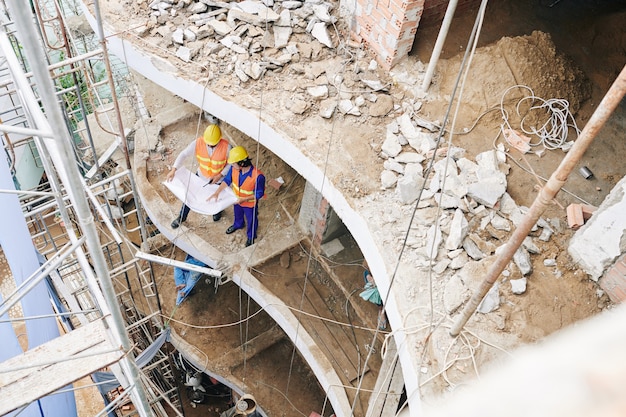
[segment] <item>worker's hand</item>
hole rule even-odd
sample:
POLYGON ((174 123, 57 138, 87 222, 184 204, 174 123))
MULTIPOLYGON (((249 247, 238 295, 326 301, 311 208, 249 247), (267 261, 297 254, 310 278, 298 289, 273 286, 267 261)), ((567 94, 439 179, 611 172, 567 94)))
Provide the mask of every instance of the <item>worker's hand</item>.
POLYGON ((217 202, 217 198, 219 194, 220 193, 216 192, 214 193, 206 199, 207 202, 212 200, 216 200, 217 202))
POLYGON ((169 182, 171 182, 175 176, 176 168, 172 168, 168 173, 166 177, 166 180, 169 182))

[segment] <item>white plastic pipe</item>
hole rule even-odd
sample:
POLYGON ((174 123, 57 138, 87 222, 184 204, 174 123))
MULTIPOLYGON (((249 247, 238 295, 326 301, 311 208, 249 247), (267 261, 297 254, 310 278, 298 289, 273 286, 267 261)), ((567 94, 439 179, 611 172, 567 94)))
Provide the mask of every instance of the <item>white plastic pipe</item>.
POLYGON ((459 0, 450 0, 436 41, 426 73, 421 89, 425 92, 427 91, 431 83, 435 68, 448 33, 458 1, 459 0))

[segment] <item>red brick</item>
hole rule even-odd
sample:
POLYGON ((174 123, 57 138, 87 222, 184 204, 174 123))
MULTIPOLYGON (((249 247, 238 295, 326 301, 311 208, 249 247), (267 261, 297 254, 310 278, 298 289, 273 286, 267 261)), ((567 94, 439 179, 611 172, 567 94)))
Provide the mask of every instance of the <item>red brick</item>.
POLYGON ((604 276, 600 278, 599 283, 600 287, 604 290, 612 301, 618 303, 622 302, 626 300, 626 265, 624 262, 624 255, 618 261, 605 272, 604 276))
POLYGON ((626 266, 624 263, 617 261, 611 269, 622 276, 626 277, 626 266))
POLYGON ((570 204, 567 208, 567 215, 568 223, 569 227, 575 230, 584 224, 583 212, 580 204, 570 204))
POLYGON ((590 205, 582 204, 581 203, 581 207, 583 215, 584 220, 588 220, 597 209, 598 208, 590 205))

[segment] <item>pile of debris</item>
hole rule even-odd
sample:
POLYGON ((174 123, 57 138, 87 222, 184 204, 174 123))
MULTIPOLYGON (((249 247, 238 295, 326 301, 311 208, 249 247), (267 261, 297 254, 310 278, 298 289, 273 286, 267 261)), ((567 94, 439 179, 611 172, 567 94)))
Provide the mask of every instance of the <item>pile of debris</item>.
MULTIPOLYGON (((476 283, 471 281, 482 275, 469 272, 471 261, 481 261, 495 254, 498 248, 505 244, 512 229, 520 224, 528 208, 517 205, 507 192, 507 175, 509 171, 503 146, 477 154, 476 163, 464 157, 465 150, 454 146, 443 148, 434 156, 437 137, 435 125, 413 120, 405 113, 388 126, 386 139, 381 149, 381 155, 385 160, 381 180, 382 189, 390 190, 395 186, 396 197, 404 205, 414 204, 420 197, 418 217, 415 223, 411 225, 411 233, 407 244, 415 250, 417 267, 429 267, 432 259, 433 271, 436 275, 451 274, 444 292, 444 303, 447 314, 453 314, 468 299, 476 283), (433 157, 438 158, 429 177, 424 179, 424 165, 433 157)), ((558 218, 547 220, 541 218, 533 229, 535 237, 528 236, 513 258, 513 264, 504 273, 511 285, 511 291, 515 294, 523 294, 526 288, 526 278, 533 270, 530 254, 540 254, 540 249, 535 243, 535 239, 546 242, 562 227, 558 218)), ((485 314, 499 307, 498 287, 494 286, 491 296, 486 298, 479 310, 485 314)), ((560 275, 555 259, 543 259, 545 267, 555 267, 554 274, 560 275)))
POLYGON ((295 0, 277 1, 269 0, 261 1, 247 0, 240 2, 226 2, 206 0, 199 1, 183 0, 176 2, 172 0, 154 0, 142 3, 144 16, 149 16, 147 23, 135 31, 140 36, 161 37, 160 47, 175 50, 175 55, 185 62, 195 61, 203 65, 219 65, 220 73, 233 73, 243 82, 253 79, 257 80, 268 70, 281 69, 284 65, 304 59, 316 60, 326 58, 325 49, 328 53, 338 42, 336 38, 338 18, 332 14, 336 10, 333 3, 322 1, 301 1, 295 0))

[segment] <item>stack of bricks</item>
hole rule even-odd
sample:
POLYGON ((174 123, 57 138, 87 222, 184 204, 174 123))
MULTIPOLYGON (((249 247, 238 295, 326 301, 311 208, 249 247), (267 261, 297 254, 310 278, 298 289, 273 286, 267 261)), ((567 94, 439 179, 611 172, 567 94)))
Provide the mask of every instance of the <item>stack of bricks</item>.
MULTIPOLYGON (((388 70, 409 53, 412 48, 417 29, 422 19, 434 20, 440 22, 446 10, 449 0, 357 0, 355 12, 356 25, 353 37, 360 42, 364 42, 366 47, 375 57, 378 63, 384 68, 388 70)), ((477 0, 459 0, 455 16, 465 12, 480 2, 477 0)))
POLYGON ((567 214, 568 226, 573 229, 576 230, 582 226, 592 215, 597 209, 596 207, 584 204, 571 204, 566 208, 567 214))
POLYGON ((423 10, 424 0, 357 0, 356 13, 356 34, 358 39, 362 40, 381 66, 388 70, 400 60, 408 54, 412 47, 418 24, 423 10))

